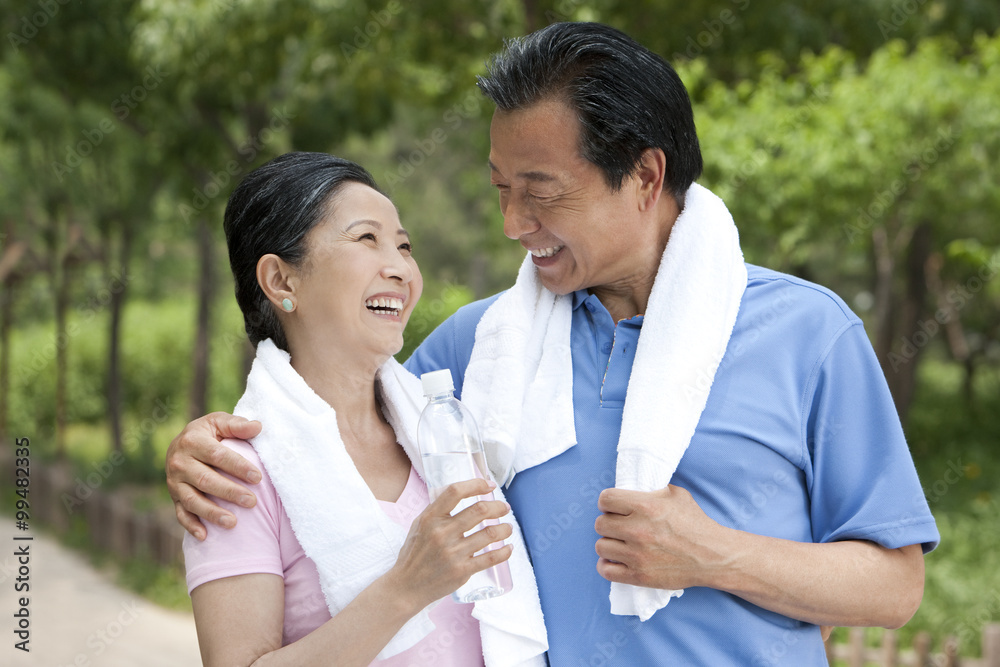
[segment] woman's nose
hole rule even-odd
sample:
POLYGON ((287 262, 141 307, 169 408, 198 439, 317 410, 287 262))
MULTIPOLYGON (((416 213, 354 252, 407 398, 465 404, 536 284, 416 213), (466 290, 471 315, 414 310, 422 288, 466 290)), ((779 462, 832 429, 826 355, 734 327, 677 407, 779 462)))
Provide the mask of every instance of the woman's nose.
POLYGON ((393 251, 391 256, 383 267, 382 273, 384 277, 399 280, 405 284, 409 282, 413 279, 414 272, 410 262, 408 262, 406 257, 398 249, 393 251))

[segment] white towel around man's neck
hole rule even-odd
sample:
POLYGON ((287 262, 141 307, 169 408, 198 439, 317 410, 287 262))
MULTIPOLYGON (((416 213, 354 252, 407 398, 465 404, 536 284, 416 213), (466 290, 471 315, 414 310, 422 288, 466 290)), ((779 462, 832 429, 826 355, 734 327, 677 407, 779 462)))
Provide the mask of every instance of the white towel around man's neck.
MULTIPOLYGON (((336 615, 362 591, 394 565, 407 533, 386 515, 355 466, 340 437, 335 410, 317 395, 291 366, 289 355, 268 339, 259 343, 245 392, 233 413, 262 422, 263 430, 250 442, 260 457, 288 515, 292 528, 306 555, 316 563, 322 589, 331 615, 336 615)), ((479 621, 487 667, 543 666, 547 642, 534 577, 519 528, 510 513, 503 521, 512 523, 514 552, 509 561, 514 585, 512 592, 495 599, 475 603, 474 615, 479 621)), ((421 479, 423 470, 416 439, 416 427, 424 401, 419 380, 391 358, 379 369, 378 380, 387 419, 421 479)), ((377 657, 384 660, 413 646, 435 628, 426 608, 406 623, 377 657)))
MULTIPOLYGON (((618 447, 616 487, 649 492, 666 487, 692 438, 732 332, 748 278, 735 225, 723 202, 706 188, 694 183, 686 194, 685 208, 675 221, 650 294, 628 386, 618 447)), ((485 426, 484 443, 497 468, 495 478, 509 482, 515 473, 550 459, 576 444, 572 398, 571 295, 558 296, 543 288, 529 254, 521 268, 516 284, 491 305, 477 326, 476 338, 463 386, 463 400, 485 426)), ((680 592, 611 583, 611 608, 613 614, 636 615, 644 621, 680 592)))

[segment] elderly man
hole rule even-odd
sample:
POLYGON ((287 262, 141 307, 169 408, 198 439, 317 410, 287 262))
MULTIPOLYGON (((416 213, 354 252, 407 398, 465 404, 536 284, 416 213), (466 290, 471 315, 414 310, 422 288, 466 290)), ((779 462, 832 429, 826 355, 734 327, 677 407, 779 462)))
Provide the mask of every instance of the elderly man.
MULTIPOLYGON (((821 625, 901 627, 918 608, 923 592, 923 555, 940 539, 922 492, 885 381, 859 319, 830 291, 793 277, 743 263, 731 218, 721 201, 694 183, 703 166, 688 95, 671 65, 618 31, 599 24, 554 24, 505 46, 478 85, 495 102, 489 163, 508 235, 530 253, 512 290, 463 308, 428 337, 406 364, 413 373, 452 368, 458 390, 480 416, 494 474, 508 484, 507 497, 521 525, 537 576, 553 665, 752 664, 825 664, 821 625)), ((231 526, 234 518, 205 497, 205 493, 252 506, 253 495, 208 467, 214 465, 252 484, 260 475, 217 441, 223 437, 253 438, 260 425, 218 413, 194 421, 171 443, 167 478, 181 524, 198 536, 205 534, 198 517, 231 526)))

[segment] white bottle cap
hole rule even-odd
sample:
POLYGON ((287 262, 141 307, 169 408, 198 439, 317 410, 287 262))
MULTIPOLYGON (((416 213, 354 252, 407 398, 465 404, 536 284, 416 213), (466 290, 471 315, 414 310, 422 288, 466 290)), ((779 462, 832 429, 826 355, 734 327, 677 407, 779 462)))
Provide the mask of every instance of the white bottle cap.
POLYGON ((442 369, 421 374, 421 380, 424 395, 428 397, 445 392, 454 390, 453 378, 450 369, 442 369))

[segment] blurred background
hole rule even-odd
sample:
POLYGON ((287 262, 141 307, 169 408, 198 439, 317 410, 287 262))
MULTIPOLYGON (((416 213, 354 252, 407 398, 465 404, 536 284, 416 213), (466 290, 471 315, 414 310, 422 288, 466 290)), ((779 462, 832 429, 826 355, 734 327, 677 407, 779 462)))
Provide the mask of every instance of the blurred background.
POLYGON ((476 90, 475 77, 504 40, 561 20, 603 21, 622 29, 675 64, 691 94, 706 166, 701 182, 724 199, 735 216, 747 260, 812 280, 836 290, 863 319, 883 367, 944 541, 928 558, 926 601, 903 633, 957 634, 967 655, 977 655, 981 625, 1000 618, 1000 484, 997 480, 1000 426, 1000 5, 993 0, 711 0, 697 3, 602 0, 170 0, 4 0, 0 54, 0 428, 8 457, 17 437, 30 437, 34 467, 61 466, 70 482, 54 525, 62 540, 121 567, 123 583, 165 605, 187 606, 180 568, 133 549, 126 557, 108 555, 108 540, 95 540, 84 509, 92 494, 122 492, 133 512, 172 511, 162 479, 165 447, 189 419, 236 404, 252 355, 233 294, 221 223, 226 198, 243 174, 289 149, 333 152, 365 164, 399 207, 427 283, 400 359, 456 307, 510 286, 522 257, 520 245, 505 238, 486 164, 491 106, 476 90))

